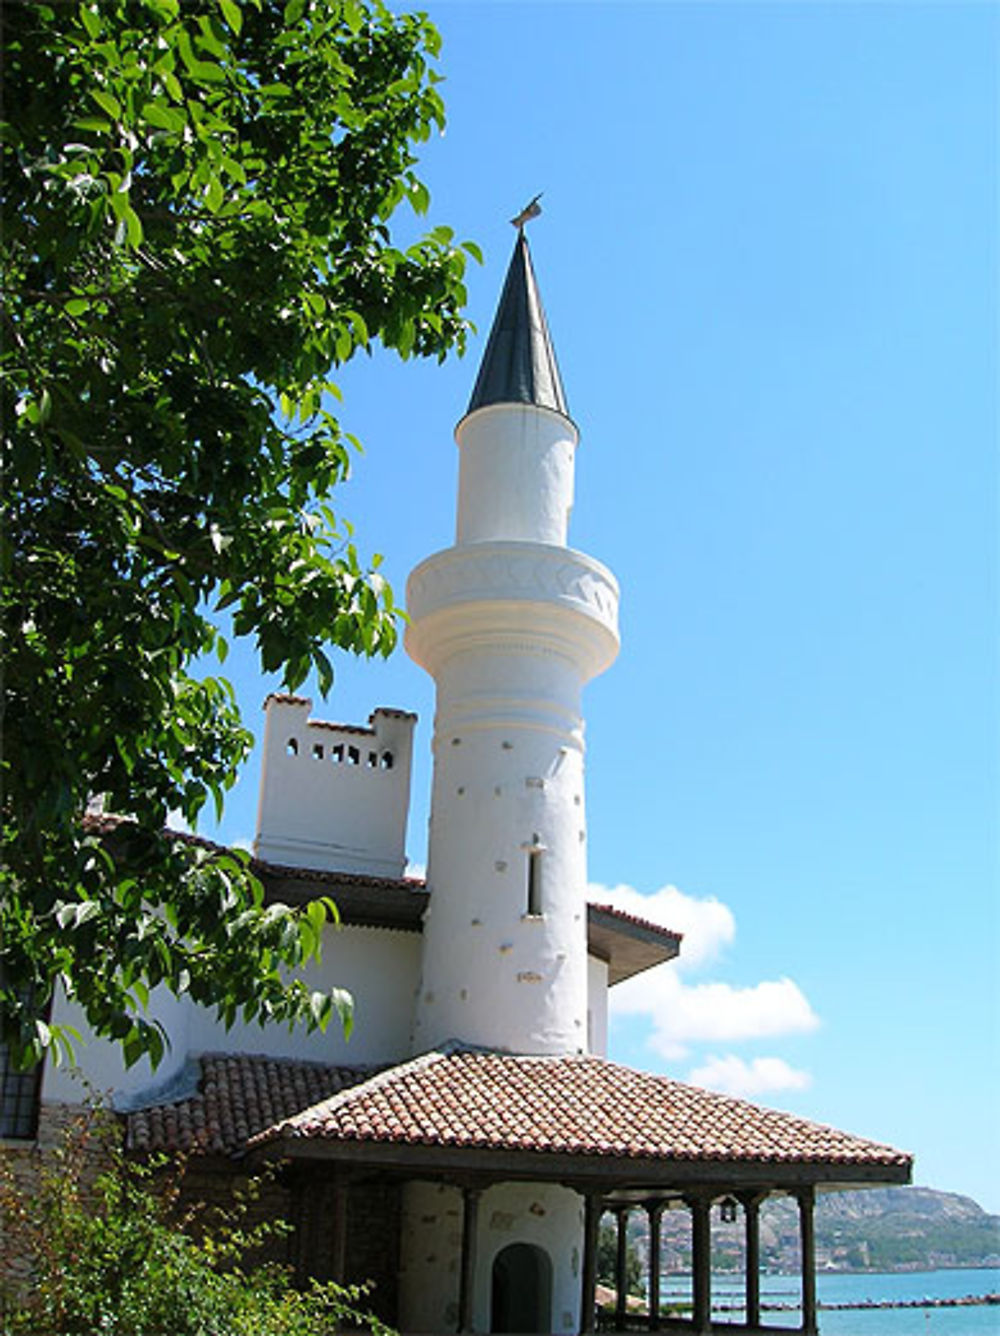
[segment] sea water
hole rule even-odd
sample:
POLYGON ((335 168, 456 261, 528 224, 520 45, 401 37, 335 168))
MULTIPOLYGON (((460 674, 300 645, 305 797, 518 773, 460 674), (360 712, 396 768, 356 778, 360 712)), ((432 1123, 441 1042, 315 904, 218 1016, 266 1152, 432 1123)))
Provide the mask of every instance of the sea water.
MULTIPOLYGON (((820 1272, 817 1277, 818 1304, 857 1302, 903 1302, 1000 1293, 1000 1270, 994 1269, 953 1269, 917 1272, 846 1274, 820 1272)), ((1000 1336, 1000 1306, 979 1305, 969 1307, 824 1310, 821 1306, 818 1316, 820 1336, 1000 1336)), ((760 1279, 761 1305, 774 1304, 795 1306, 777 1311, 762 1311, 761 1319, 769 1325, 796 1329, 801 1322, 799 1277, 762 1274, 760 1279)), ((745 1292, 743 1277, 729 1274, 712 1276, 712 1305, 726 1305, 731 1311, 713 1311, 713 1322, 742 1321, 745 1314, 732 1308, 743 1303, 745 1292)), ((669 1277, 663 1288, 663 1301, 691 1301, 690 1278, 669 1277)))

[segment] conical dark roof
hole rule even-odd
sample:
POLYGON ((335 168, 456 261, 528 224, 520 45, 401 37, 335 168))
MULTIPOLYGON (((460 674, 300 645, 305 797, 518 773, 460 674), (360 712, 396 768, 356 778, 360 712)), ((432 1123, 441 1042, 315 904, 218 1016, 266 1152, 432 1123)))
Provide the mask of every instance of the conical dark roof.
POLYGON ((523 403, 549 408, 569 416, 554 350, 549 334, 525 236, 519 232, 498 308, 468 408, 468 413, 490 404, 523 403))

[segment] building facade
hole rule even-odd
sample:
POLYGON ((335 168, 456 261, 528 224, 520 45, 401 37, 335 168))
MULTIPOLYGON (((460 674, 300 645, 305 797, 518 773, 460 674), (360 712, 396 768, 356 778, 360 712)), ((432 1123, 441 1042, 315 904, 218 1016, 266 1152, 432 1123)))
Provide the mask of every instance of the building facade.
MULTIPOLYGON (((457 428, 460 466, 455 544, 421 562, 409 580, 406 650, 436 681, 431 825, 427 882, 404 878, 414 716, 378 708, 365 726, 313 720, 309 700, 279 694, 268 697, 255 861, 269 897, 294 904, 332 894, 343 917, 309 979, 318 988, 347 987, 356 997, 357 1025, 353 1039, 246 1027, 225 1032, 210 1012, 165 994, 154 999, 155 1012, 171 1039, 160 1070, 124 1072, 115 1046, 92 1039, 82 1054, 90 1085, 112 1092, 134 1153, 190 1151, 194 1185, 208 1197, 267 1160, 282 1163, 271 1206, 294 1224, 287 1257, 300 1275, 375 1281, 374 1307, 404 1332, 577 1332, 594 1328, 597 1222, 610 1208, 622 1227, 630 1209, 650 1213, 650 1326, 706 1332, 711 1329, 710 1256, 712 1207, 744 1213, 748 1269, 745 1331, 761 1331, 756 1242, 759 1204, 771 1193, 791 1193, 799 1201, 803 1263, 803 1330, 816 1330, 811 1224, 816 1190, 908 1181, 910 1157, 886 1146, 607 1061, 607 990, 644 969, 666 967, 681 947, 679 935, 587 900, 583 689, 617 654, 617 584, 606 567, 568 546, 577 444, 525 239, 520 231, 468 412, 457 428), (658 1313, 659 1223, 672 1207, 690 1214, 694 1261, 693 1310, 683 1321, 658 1313)), ((4 1127, 21 1146, 45 1127, 80 1100, 80 1087, 61 1071, 46 1071, 41 1086, 18 1088, 19 1120, 4 1127)), ((64 1002, 58 1020, 84 1027, 64 1002)), ((627 1322, 621 1285, 617 1323, 627 1322)))

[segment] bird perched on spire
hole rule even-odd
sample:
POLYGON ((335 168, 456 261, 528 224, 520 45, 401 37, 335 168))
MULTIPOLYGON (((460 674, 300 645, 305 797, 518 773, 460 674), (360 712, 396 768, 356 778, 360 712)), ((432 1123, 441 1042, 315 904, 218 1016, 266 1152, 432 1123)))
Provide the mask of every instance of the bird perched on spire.
POLYGON ((543 192, 539 192, 510 222, 521 231, 527 222, 539 216, 542 211, 539 201, 543 192))

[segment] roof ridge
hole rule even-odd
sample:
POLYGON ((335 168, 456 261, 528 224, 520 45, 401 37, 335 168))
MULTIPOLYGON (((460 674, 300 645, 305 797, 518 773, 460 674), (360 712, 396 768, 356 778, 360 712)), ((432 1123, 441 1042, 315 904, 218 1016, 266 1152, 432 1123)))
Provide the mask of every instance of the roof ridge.
POLYGON ((431 1050, 405 1062, 382 1068, 366 1080, 351 1086, 268 1127, 248 1140, 247 1147, 259 1145, 276 1138, 286 1131, 295 1134, 292 1124, 307 1114, 313 1114, 319 1111, 326 1115, 333 1115, 350 1102, 350 1096, 357 1094, 367 1095, 377 1091, 394 1079, 417 1072, 451 1055, 445 1050, 450 1046, 446 1045, 438 1049, 431 1050))

